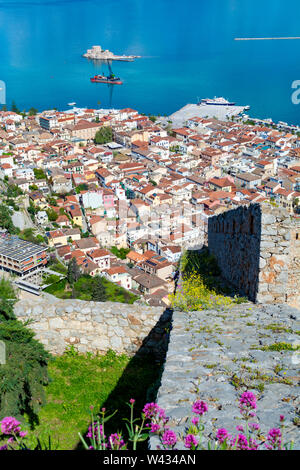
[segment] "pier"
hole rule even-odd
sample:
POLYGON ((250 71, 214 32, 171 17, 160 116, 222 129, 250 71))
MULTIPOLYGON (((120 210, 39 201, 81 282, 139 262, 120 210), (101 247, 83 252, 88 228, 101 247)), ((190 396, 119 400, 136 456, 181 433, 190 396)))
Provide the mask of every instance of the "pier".
POLYGON ((235 38, 236 41, 243 41, 260 40, 293 40, 300 39, 300 37, 268 37, 264 38, 235 38))

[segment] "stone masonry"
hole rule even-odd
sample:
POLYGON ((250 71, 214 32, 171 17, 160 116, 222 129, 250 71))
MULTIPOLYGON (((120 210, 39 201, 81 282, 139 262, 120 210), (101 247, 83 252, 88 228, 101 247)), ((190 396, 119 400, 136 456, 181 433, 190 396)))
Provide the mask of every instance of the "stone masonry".
POLYGON ((117 352, 132 355, 139 351, 140 353, 153 352, 160 359, 165 356, 167 341, 166 328, 170 319, 170 313, 164 312, 163 308, 110 302, 95 302, 76 300, 62 300, 50 297, 40 298, 34 302, 27 300, 19 301, 15 306, 15 314, 20 321, 32 320, 29 326, 36 334, 36 338, 42 342, 47 350, 55 355, 62 354, 68 346, 73 345, 80 353, 91 352, 97 352, 104 353, 111 349, 117 352))
POLYGON ((243 206, 235 210, 229 211, 209 219, 208 228, 208 248, 216 257, 224 278, 232 284, 242 295, 246 295, 251 301, 263 303, 287 303, 296 307, 300 308, 300 223, 299 219, 292 219, 285 209, 274 207, 268 204, 252 204, 248 206, 243 206))

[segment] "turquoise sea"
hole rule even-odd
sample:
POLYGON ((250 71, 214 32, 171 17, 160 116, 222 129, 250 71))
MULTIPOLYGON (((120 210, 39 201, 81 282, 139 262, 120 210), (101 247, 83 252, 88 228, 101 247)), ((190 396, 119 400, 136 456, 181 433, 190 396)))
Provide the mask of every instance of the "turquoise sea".
POLYGON ((261 37, 300 36, 300 5, 299 0, 86 0, 0 0, 0 79, 6 82, 8 107, 14 100, 20 109, 29 109, 32 105, 40 110, 52 108, 66 109, 69 102, 76 102, 78 106, 95 107, 131 107, 145 113, 170 114, 187 103, 194 102, 199 98, 222 96, 239 104, 251 106, 250 115, 257 117, 267 117, 300 125, 300 106, 292 103, 292 82, 300 79, 300 40, 288 41, 234 41, 234 37, 261 37), (90 77, 99 71, 107 72, 107 66, 97 65, 80 56, 90 47, 98 44, 118 54, 136 54, 144 57, 131 63, 112 62, 113 72, 124 80, 124 85, 111 87, 90 82, 90 77))

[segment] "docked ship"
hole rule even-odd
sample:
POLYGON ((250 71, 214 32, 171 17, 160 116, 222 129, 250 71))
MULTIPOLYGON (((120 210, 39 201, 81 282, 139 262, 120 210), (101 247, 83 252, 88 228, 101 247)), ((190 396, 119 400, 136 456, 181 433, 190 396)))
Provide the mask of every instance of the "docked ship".
POLYGON ((214 97, 214 99, 203 99, 197 104, 202 105, 200 104, 208 105, 227 106, 235 106, 235 104, 234 102, 230 102, 224 98, 222 97, 214 97))
POLYGON ((99 75, 95 75, 94 77, 90 78, 90 81, 94 83, 104 83, 116 85, 122 85, 123 83, 121 79, 117 77, 114 76, 114 74, 110 74, 109 76, 99 75))
POLYGON ((93 48, 87 50, 87 52, 83 54, 83 57, 94 60, 106 60, 125 61, 130 62, 137 58, 139 58, 142 56, 130 55, 116 55, 110 51, 108 50, 104 50, 98 45, 96 46, 91 47, 93 48))

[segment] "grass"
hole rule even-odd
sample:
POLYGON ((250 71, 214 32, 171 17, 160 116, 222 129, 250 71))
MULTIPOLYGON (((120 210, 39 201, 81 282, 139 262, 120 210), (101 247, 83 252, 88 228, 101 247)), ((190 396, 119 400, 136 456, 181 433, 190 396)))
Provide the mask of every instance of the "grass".
MULTIPOLYGON (((139 298, 120 286, 111 282, 103 277, 102 282, 105 288, 106 293, 107 297, 107 301, 118 302, 132 304, 139 298)), ((93 300, 92 297, 92 283, 94 282, 94 278, 88 275, 82 275, 78 281, 74 285, 74 298, 89 301, 93 300)), ((72 298, 72 290, 68 286, 67 278, 60 281, 55 283, 54 283, 46 288, 45 292, 49 293, 59 298, 64 299, 68 299, 72 298)))
POLYGON ((51 435, 52 448, 60 450, 69 450, 80 448, 78 432, 85 436, 91 419, 90 406, 94 406, 94 414, 100 411, 102 407, 106 408, 109 415, 118 408, 118 413, 106 425, 106 432, 109 433, 124 429, 123 418, 128 417, 129 408, 126 404, 130 398, 136 398, 136 409, 141 411, 147 400, 147 391, 158 378, 159 368, 150 358, 130 358, 125 355, 118 355, 110 350, 106 355, 78 354, 72 347, 68 352, 61 356, 53 358, 49 363, 49 375, 51 379, 50 384, 46 387, 47 403, 41 410, 39 414, 39 423, 28 433, 28 444, 34 445, 38 437, 42 442, 47 443, 49 435, 51 435))

